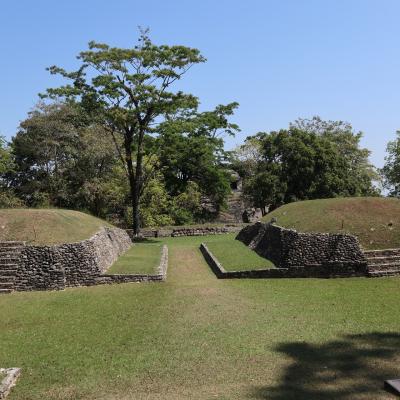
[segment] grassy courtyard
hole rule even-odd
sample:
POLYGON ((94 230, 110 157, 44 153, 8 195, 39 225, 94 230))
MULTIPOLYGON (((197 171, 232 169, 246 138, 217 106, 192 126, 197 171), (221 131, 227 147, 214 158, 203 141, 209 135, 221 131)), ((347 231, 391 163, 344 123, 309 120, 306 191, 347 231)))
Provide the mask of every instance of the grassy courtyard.
POLYGON ((234 399, 310 400, 387 399, 393 398, 382 390, 383 380, 400 376, 400 316, 398 312, 400 297, 400 278, 369 279, 363 278, 326 280, 310 279, 254 280, 218 280, 209 269, 198 248, 201 241, 211 244, 222 240, 222 236, 166 238, 169 249, 168 281, 164 283, 131 284, 68 289, 62 292, 15 293, 0 297, 0 367, 22 367, 22 375, 9 400, 150 399, 234 399))
POLYGON ((148 243, 145 242, 133 244, 131 248, 121 256, 118 259, 106 272, 108 274, 154 274, 160 262, 162 246, 160 243, 154 243, 150 242, 148 243))
POLYGON ((218 240, 206 241, 205 243, 209 249, 227 271, 251 270, 256 269, 260 269, 275 268, 274 264, 270 261, 260 256, 256 253, 248 248, 245 244, 235 239, 236 234, 221 235, 218 240))

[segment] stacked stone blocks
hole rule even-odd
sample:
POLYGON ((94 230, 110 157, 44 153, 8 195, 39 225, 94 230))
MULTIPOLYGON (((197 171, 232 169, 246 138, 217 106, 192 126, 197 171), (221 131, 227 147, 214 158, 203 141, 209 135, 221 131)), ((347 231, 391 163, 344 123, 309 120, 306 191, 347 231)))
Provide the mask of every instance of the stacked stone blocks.
POLYGON ((80 242, 48 246, 27 246, 23 243, 18 243, 18 249, 14 242, 5 242, 1 244, 0 265, 8 265, 10 258, 14 262, 12 269, 5 270, 0 267, 0 278, 4 280, 4 273, 8 273, 12 278, 9 290, 23 291, 36 290, 61 290, 67 287, 95 285, 97 277, 103 273, 120 255, 131 247, 132 243, 128 235, 124 230, 115 228, 103 228, 89 239, 80 242), (7 252, 6 248, 12 248, 14 252, 11 258, 7 252))

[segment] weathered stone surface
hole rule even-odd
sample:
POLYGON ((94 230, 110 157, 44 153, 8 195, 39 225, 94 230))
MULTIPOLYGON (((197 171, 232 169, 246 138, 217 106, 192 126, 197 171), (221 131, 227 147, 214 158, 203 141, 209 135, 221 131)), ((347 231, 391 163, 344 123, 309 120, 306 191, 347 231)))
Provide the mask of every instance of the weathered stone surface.
POLYGON ((0 368, 0 399, 5 399, 8 395, 13 386, 15 386, 17 380, 20 375, 21 371, 19 368, 11 368, 3 369, 5 368, 0 368))
POLYGON ((235 238, 241 241, 255 251, 261 256, 270 259, 278 268, 307 267, 318 266, 331 264, 336 265, 366 265, 366 259, 356 237, 346 234, 316 233, 300 233, 295 230, 285 228, 269 223, 259 223, 243 228, 235 238))
POLYGON ((355 277, 366 276, 366 265, 362 264, 356 264, 350 265, 348 264, 334 263, 318 265, 312 265, 304 267, 277 268, 253 270, 231 271, 226 271, 216 257, 211 252, 204 243, 202 243, 200 249, 211 269, 219 279, 243 279, 247 278, 251 279, 262 278, 270 278, 326 278, 349 277, 355 277))
POLYGON ((96 284, 95 278, 105 271, 116 259, 132 245, 130 238, 124 230, 113 228, 103 228, 90 239, 81 242, 50 246, 25 246, 21 251, 15 278, 14 289, 19 291, 32 290, 60 290, 66 287, 96 284))
MULTIPOLYGON (((199 236, 220 234, 233 233, 239 232, 243 227, 244 224, 227 224, 223 226, 215 226, 189 227, 169 229, 157 229, 153 230, 145 229, 140 231, 140 235, 142 238, 161 237, 170 237, 193 236, 199 236)), ((132 229, 127 229, 126 231, 133 241, 135 238, 132 229)))

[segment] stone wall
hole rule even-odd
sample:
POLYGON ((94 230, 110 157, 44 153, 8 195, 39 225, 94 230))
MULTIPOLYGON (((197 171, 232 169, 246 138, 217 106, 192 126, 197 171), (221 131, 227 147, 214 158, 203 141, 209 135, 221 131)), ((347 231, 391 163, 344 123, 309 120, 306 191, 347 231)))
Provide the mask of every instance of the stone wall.
POLYGON ((204 243, 201 243, 200 249, 208 264, 212 270, 219 279, 254 279, 261 278, 265 279, 284 278, 323 278, 356 277, 362 277, 367 275, 367 265, 358 263, 354 264, 332 263, 317 265, 312 265, 304 267, 276 268, 252 270, 226 271, 218 260, 207 247, 204 243))
POLYGON ((236 239, 241 241, 255 251, 261 256, 270 259, 278 268, 307 267, 314 267, 329 264, 347 266, 366 265, 366 259, 356 237, 346 234, 316 233, 300 233, 295 230, 285 228, 269 223, 264 224, 260 222, 242 229, 237 236, 236 239))
MULTIPOLYGON (((163 237, 170 237, 193 236, 200 236, 233 233, 239 232, 245 224, 229 224, 222 226, 211 226, 189 227, 191 226, 175 228, 171 229, 163 228, 151 230, 152 229, 142 229, 140 232, 140 236, 144 238, 163 237)), ((135 239, 133 230, 127 228, 126 231, 133 241, 135 239)))
POLYGON ((90 239, 81 242, 49 246, 26 246, 22 249, 15 279, 14 289, 19 291, 30 290, 60 290, 66 287, 96 284, 96 278, 101 274, 124 252, 129 249, 132 243, 127 233, 123 230, 115 228, 103 228, 90 239))

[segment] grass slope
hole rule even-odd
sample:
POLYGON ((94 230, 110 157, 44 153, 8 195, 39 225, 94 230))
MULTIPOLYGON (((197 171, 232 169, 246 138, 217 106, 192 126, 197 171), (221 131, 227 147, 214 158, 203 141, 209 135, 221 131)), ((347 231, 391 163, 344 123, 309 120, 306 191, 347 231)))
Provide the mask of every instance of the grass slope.
POLYGON ((161 244, 145 243, 135 243, 129 250, 119 257, 117 261, 107 270, 106 274, 155 274, 161 259, 161 252, 162 248, 161 244))
POLYGON ((398 308, 400 297, 400 278, 369 279, 363 278, 340 279, 218 280, 207 266, 198 248, 201 241, 219 241, 219 237, 166 238, 170 253, 167 283, 131 284, 68 289, 62 292, 15 293, 0 297, 0 364, 5 367, 16 366, 23 368, 23 374, 8 400, 123 400, 238 399, 311 400, 388 399, 393 398, 383 391, 383 380, 400 376, 400 314, 398 308))
POLYGON ((294 228, 301 232, 343 232, 350 233, 358 237, 363 247, 367 249, 400 248, 400 200, 392 198, 384 198, 368 197, 366 198, 341 198, 314 200, 291 203, 283 206, 266 215, 263 219, 268 222, 272 217, 276 217, 279 225, 290 228, 294 228))
POLYGON ((84 213, 70 210, 54 209, 0 209, 0 241, 26 241, 34 245, 49 245, 63 243, 69 243, 79 241, 90 238, 94 234, 103 226, 110 226, 107 222, 84 213))
POLYGON ((261 269, 274 268, 274 264, 270 261, 260 256, 241 242, 235 239, 236 234, 230 234, 226 235, 222 235, 217 238, 220 239, 209 242, 205 242, 209 249, 223 266, 225 270, 230 271, 261 269))

